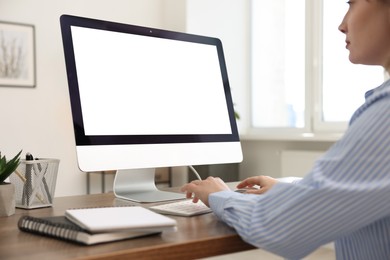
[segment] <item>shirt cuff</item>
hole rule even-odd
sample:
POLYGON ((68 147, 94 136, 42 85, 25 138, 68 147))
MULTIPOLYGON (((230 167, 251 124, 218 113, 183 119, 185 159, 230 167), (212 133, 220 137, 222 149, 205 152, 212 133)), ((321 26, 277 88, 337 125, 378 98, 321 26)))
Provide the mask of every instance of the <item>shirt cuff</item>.
POLYGON ((216 192, 209 195, 209 203, 210 207, 216 215, 220 218, 222 218, 224 212, 226 201, 233 197, 242 195, 242 194, 232 191, 219 191, 221 192, 216 192))

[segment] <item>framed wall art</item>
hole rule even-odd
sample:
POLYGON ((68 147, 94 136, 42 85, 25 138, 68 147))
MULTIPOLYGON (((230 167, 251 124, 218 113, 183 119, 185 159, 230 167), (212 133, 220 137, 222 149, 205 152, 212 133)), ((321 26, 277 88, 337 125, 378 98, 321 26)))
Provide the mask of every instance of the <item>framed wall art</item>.
POLYGON ((36 82, 35 63, 35 29, 33 25, 13 23, 0 21, 0 86, 19 87, 35 87, 36 82))

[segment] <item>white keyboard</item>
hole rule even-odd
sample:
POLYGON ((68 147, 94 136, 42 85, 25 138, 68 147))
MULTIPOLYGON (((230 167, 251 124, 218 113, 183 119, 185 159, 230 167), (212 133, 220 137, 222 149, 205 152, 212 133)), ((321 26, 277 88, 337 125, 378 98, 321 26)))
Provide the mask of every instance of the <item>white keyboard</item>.
POLYGON ((150 207, 150 209, 156 212, 164 214, 183 216, 188 216, 186 217, 197 215, 208 213, 212 211, 209 207, 206 206, 203 202, 199 201, 197 203, 193 203, 191 199, 187 199, 189 200, 186 200, 175 202, 164 204, 154 206, 150 207))

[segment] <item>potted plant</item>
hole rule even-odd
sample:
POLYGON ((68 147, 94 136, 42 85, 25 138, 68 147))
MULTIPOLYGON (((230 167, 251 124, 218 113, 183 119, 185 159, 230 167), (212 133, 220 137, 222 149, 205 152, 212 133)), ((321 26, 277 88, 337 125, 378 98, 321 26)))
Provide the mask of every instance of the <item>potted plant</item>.
POLYGON ((7 161, 5 156, 1 156, 0 152, 0 217, 13 215, 15 212, 15 189, 14 185, 5 181, 17 168, 20 162, 20 156, 22 151, 20 151, 15 157, 8 161, 7 161))

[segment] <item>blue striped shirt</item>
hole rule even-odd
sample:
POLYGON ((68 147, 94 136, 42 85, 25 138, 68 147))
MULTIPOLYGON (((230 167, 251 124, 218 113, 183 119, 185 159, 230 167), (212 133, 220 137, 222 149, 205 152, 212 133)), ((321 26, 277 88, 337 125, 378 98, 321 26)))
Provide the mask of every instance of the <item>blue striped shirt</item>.
POLYGON ((342 138, 336 143, 314 164, 313 168, 302 180, 295 183, 279 183, 263 195, 254 195, 225 191, 214 193, 209 196, 209 204, 219 218, 234 228, 244 240, 253 245, 290 259, 299 259, 307 255, 322 245, 334 241, 337 259, 390 259, 390 79, 377 88, 366 93, 366 101, 353 115, 348 129, 342 138))

